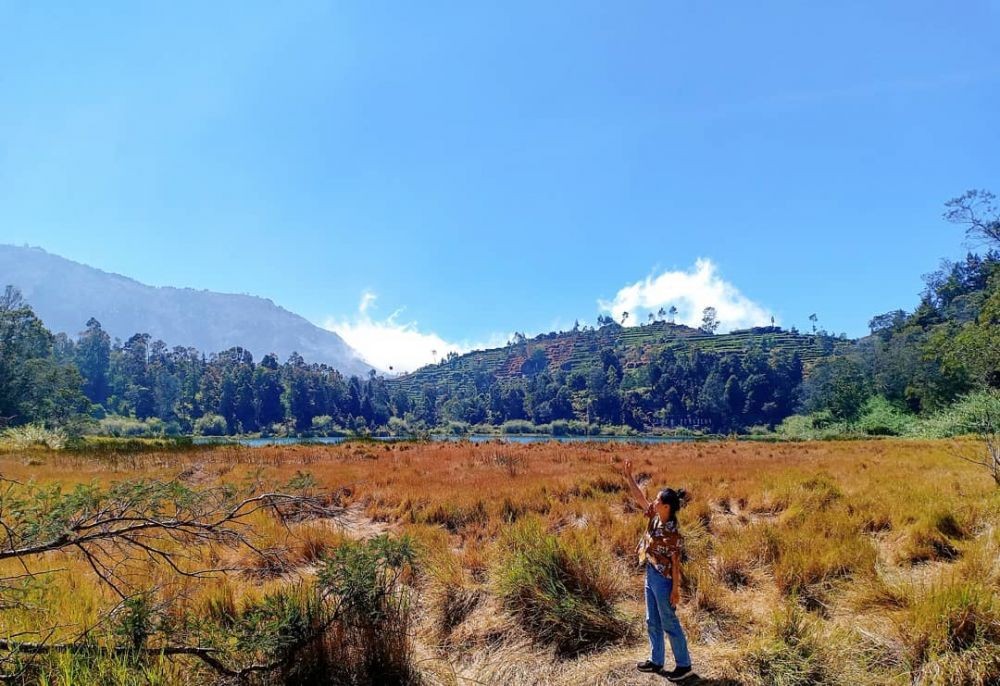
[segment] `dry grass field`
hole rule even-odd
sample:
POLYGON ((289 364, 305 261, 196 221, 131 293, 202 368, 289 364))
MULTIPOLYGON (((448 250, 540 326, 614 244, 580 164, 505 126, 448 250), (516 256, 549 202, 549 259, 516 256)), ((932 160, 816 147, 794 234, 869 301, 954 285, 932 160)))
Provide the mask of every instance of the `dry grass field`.
MULTIPOLYGON (((129 560, 117 573, 154 591, 150 614, 164 628, 177 616, 231 624, 276 593, 304 595, 332 556, 384 535, 411 542, 412 558, 395 579, 407 593, 397 616, 372 636, 349 638, 351 627, 333 624, 328 642, 354 661, 339 679, 346 683, 638 685, 668 683, 661 677, 634 672, 634 663, 647 657, 642 598, 642 574, 632 551, 644 523, 627 498, 616 464, 631 458, 639 481, 651 496, 661 486, 683 486, 693 499, 679 515, 689 550, 680 615, 703 683, 766 684, 1000 684, 1000 495, 989 476, 955 457, 950 443, 884 440, 782 444, 737 442, 636 445, 588 444, 350 443, 337 446, 245 447, 97 457, 36 450, 0 455, 0 473, 13 489, 59 484, 64 493, 77 484, 107 485, 136 478, 158 478, 201 488, 254 481, 271 489, 298 479, 338 508, 338 517, 280 520, 265 510, 252 514, 247 532, 256 550, 192 543, 183 550, 185 563, 228 569, 201 578, 186 577, 154 555, 129 560), (377 644, 392 655, 392 679, 366 660, 377 644)), ((0 636, 63 643, 112 616, 122 601, 83 557, 70 551, 42 555, 24 569, 16 558, 0 561, 4 577, 42 573, 23 599, 0 610, 0 636)), ((217 675, 191 657, 154 657, 128 662, 98 647, 86 658, 66 653, 39 656, 22 679, 49 684, 211 683, 217 675)), ((308 678, 286 676, 278 683, 309 683, 308 678)), ((8 507, 1 513, 5 522, 22 514, 8 507)))

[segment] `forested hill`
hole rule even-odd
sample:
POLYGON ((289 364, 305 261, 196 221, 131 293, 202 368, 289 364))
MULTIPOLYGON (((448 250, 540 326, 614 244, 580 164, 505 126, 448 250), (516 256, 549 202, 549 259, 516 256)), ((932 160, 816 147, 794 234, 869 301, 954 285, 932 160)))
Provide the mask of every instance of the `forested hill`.
POLYGON ((94 317, 107 333, 124 341, 137 332, 149 334, 151 338, 210 352, 239 347, 250 351, 259 359, 270 352, 285 360, 294 351, 311 362, 324 363, 346 374, 365 375, 371 369, 349 345, 335 333, 321 328, 264 298, 241 294, 229 294, 188 288, 154 287, 114 273, 110 273, 51 254, 39 248, 0 245, 0 288, 8 284, 17 287, 49 330, 74 336, 83 330, 88 319, 94 317))
POLYGON ((854 342, 820 333, 807 335, 774 327, 761 327, 719 335, 662 320, 626 328, 606 319, 599 328, 586 327, 528 338, 518 335, 506 347, 449 356, 446 360, 389 381, 393 393, 407 396, 416 414, 434 423, 443 418, 429 414, 435 407, 449 419, 474 423, 528 419, 539 425, 563 419, 646 427, 681 425, 725 428, 778 421, 793 410, 795 391, 816 360, 846 351, 854 342))

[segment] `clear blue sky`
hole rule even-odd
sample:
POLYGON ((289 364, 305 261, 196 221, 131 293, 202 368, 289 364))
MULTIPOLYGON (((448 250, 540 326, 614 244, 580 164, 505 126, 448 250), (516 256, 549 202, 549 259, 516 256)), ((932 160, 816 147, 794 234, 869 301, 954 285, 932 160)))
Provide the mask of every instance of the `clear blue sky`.
POLYGON ((181 285, 266 296, 318 323, 397 325, 454 341, 479 342, 517 330, 532 333, 595 318, 622 288, 668 271, 693 272, 698 257, 712 261, 714 277, 787 325, 806 327, 811 312, 831 331, 861 335, 871 314, 915 304, 922 274, 963 251, 960 231, 940 221, 943 201, 971 187, 1000 188, 1000 2, 797 2, 493 3, 264 3, 0 2, 0 242, 31 245, 155 285, 181 285), (362 316, 357 305, 365 291, 378 296, 362 316))

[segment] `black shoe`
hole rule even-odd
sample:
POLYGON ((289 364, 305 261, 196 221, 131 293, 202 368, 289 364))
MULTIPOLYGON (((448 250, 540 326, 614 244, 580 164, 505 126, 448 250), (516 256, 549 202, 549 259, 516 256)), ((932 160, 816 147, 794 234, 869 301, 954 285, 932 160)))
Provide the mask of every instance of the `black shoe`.
POLYGON ((691 666, 687 666, 685 667, 678 667, 671 671, 663 673, 666 678, 672 682, 679 682, 695 675, 691 666))
POLYGON ((650 661, 651 660, 647 660, 643 662, 637 663, 636 668, 639 671, 644 672, 657 673, 662 672, 663 666, 650 661))

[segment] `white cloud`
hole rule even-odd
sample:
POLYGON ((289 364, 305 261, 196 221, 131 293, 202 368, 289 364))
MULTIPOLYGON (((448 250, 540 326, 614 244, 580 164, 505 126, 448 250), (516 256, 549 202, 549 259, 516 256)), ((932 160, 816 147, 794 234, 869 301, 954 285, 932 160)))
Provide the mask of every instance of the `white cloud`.
POLYGON ((363 315, 367 312, 368 308, 374 303, 378 296, 373 291, 364 291, 361 296, 361 300, 359 304, 359 312, 363 315))
POLYGON ((657 313, 660 308, 668 311, 672 304, 678 308, 676 322, 694 327, 700 326, 704 308, 711 306, 716 308, 721 331, 765 325, 770 324, 772 313, 762 306, 746 297, 735 286, 721 278, 715 264, 708 258, 699 258, 690 270, 666 271, 658 275, 650 275, 643 280, 621 288, 611 301, 599 300, 598 305, 601 311, 608 313, 620 322, 623 311, 630 313, 625 325, 636 325, 647 321, 648 313, 657 313))
POLYGON ((398 320, 404 309, 398 309, 382 320, 372 318, 370 311, 375 308, 376 294, 366 290, 361 296, 357 315, 352 319, 339 320, 331 317, 324 322, 323 327, 338 334, 370 364, 383 371, 393 373, 409 372, 440 359, 452 351, 461 354, 477 349, 503 346, 509 340, 510 335, 494 335, 482 342, 450 342, 435 333, 421 331, 416 321, 404 322, 398 320))

